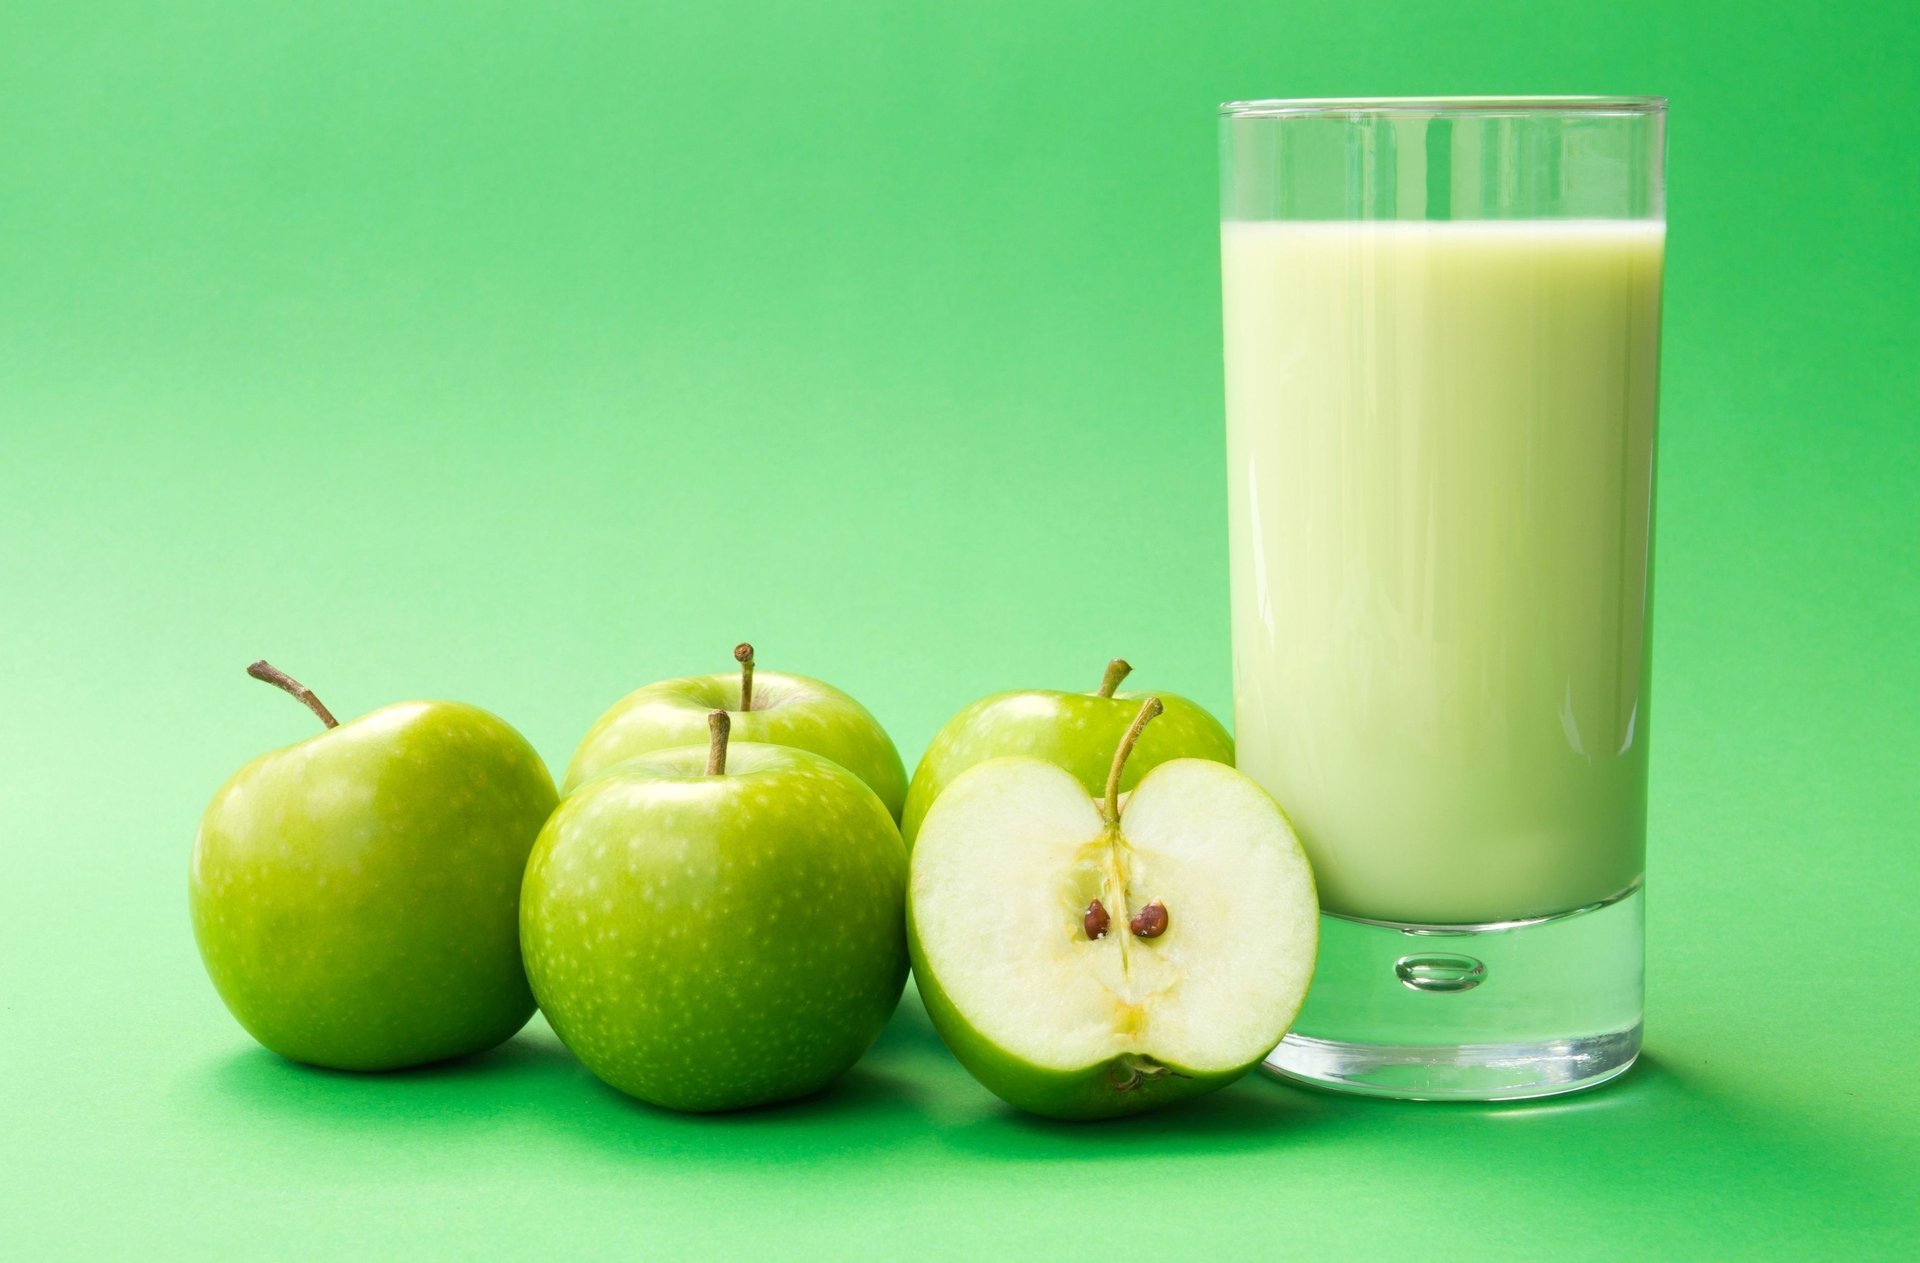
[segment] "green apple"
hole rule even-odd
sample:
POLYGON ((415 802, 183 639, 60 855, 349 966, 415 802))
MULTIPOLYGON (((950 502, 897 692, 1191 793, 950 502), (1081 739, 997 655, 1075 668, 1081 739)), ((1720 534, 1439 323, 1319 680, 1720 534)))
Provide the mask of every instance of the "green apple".
POLYGON ((655 1105, 690 1111, 726 1110, 796 1098, 823 1088, 857 1062, 898 1005, 907 969, 903 919, 906 854, 890 815, 869 786, 841 765, 803 749, 758 743, 728 743, 726 711, 715 711, 709 744, 642 755, 587 782, 563 800, 535 844, 522 894, 521 935, 533 989, 555 1032, 589 1069, 613 1087, 655 1105))
POLYGON ((536 752, 512 727, 485 711, 452 702, 418 701, 391 705, 341 725, 302 685, 261 661, 248 673, 292 692, 323 720, 326 731, 249 763, 220 789, 205 813, 193 850, 189 891, 192 923, 203 961, 222 999, 244 1028, 267 1048, 296 1061, 346 1070, 388 1070, 486 1050, 512 1036, 534 1012, 516 935, 519 886, 532 843, 557 800, 552 778, 536 752))
POLYGON ((929 811, 912 854, 908 913, 911 960, 932 1025, 963 1064, 985 1086, 1020 1109, 1055 1118, 1091 1119, 1135 1112, 1221 1088, 1257 1065, 1285 1034, 1306 994, 1316 956, 1318 912, 1312 872, 1285 816, 1261 787, 1225 763, 1177 758, 1152 769, 1124 799, 1118 789, 1127 752, 1157 703, 1148 699, 1111 764, 1103 808, 1073 775, 1052 764, 1020 755, 989 760, 960 774, 929 811))
POLYGON ((794 747, 815 753, 840 764, 872 788, 897 823, 906 791, 905 767, 894 745, 874 716, 852 697, 820 681, 800 675, 754 671, 752 646, 743 643, 734 650, 740 672, 673 679, 646 686, 628 695, 602 715, 581 742, 563 779, 562 794, 569 794, 596 774, 633 757, 664 749, 704 744, 708 738, 708 713, 717 709, 729 711, 734 740, 794 747))
MULTIPOLYGON (((1112 660, 1099 689, 1091 694, 1033 690, 1000 693, 978 700, 955 715, 934 738, 914 773, 902 816, 902 833, 910 849, 929 809, 948 785, 965 770, 985 760, 1006 755, 1026 755, 1050 762, 1073 774, 1091 794, 1101 791, 1114 749, 1138 711, 1143 694, 1114 691, 1132 668, 1122 659, 1112 660)), ((1234 742, 1217 720, 1195 703, 1173 695, 1159 694, 1165 709, 1129 759, 1123 791, 1161 763, 1180 756, 1234 763, 1234 742)))

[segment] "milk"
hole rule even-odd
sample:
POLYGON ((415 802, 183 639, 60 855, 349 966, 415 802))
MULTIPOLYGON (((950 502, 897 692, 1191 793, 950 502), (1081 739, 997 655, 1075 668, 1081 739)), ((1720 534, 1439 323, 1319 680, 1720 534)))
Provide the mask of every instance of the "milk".
POLYGON ((1545 915, 1605 900, 1642 875, 1648 714, 1647 593, 1664 225, 1650 220, 1649 221, 1237 222, 1222 226, 1236 721, 1239 765, 1273 793, 1301 832, 1329 912, 1402 922, 1475 923, 1545 915))

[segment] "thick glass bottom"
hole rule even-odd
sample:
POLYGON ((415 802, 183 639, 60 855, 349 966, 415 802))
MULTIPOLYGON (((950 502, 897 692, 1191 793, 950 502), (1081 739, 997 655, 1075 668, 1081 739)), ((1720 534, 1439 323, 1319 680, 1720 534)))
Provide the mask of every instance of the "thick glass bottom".
POLYGON ((1420 1100, 1505 1100, 1556 1095, 1596 1086, 1626 1071, 1640 1050, 1644 949, 1642 888, 1638 884, 1611 899, 1566 914, 1477 926, 1411 925, 1322 914, 1319 960, 1312 990, 1292 1031, 1264 1062, 1279 1077, 1344 1092, 1420 1100))

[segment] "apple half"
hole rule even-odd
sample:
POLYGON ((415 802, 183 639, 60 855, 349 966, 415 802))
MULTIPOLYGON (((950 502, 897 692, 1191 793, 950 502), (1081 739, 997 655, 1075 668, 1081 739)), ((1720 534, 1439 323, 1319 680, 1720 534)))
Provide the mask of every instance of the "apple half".
POLYGON ((1218 1089, 1247 1073, 1281 1040, 1301 1006, 1311 979, 1317 948, 1318 909, 1312 872, 1286 816, 1261 786, 1223 763, 1180 758, 1155 767, 1123 801, 1110 789, 1106 809, 1066 770, 1017 755, 982 762, 955 779, 929 812, 911 856, 908 905, 909 948, 918 988, 937 1032, 975 1079, 1017 1108, 1060 1119, 1092 1119, 1132 1113, 1218 1089))

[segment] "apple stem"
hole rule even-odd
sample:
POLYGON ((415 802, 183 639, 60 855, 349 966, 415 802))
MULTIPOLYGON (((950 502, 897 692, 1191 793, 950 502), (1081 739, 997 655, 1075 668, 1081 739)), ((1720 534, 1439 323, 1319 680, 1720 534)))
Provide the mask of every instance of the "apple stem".
POLYGON ((709 716, 710 739, 708 760, 706 770, 706 775, 723 775, 725 771, 730 730, 730 718, 726 710, 713 710, 709 716))
POLYGON ((744 713, 752 710, 752 692, 754 665, 754 651, 751 643, 743 642, 736 646, 734 653, 735 660, 741 665, 741 697, 739 709, 744 713))
POLYGON ((337 727, 339 722, 330 711, 306 686, 264 660, 259 660, 247 666, 247 674, 254 678, 278 687, 306 705, 323 723, 329 729, 337 727))
POLYGON ((1119 787, 1124 767, 1147 724, 1164 710, 1163 705, 1158 697, 1148 697, 1144 702, 1117 747, 1106 784, 1105 801, 1107 819, 1111 823, 1117 823, 1120 817, 1118 802, 1119 787))
POLYGON ((1120 684, 1131 672, 1133 668, 1125 659, 1116 658, 1111 660, 1107 666, 1103 679, 1096 695, 1101 698, 1111 698, 1120 684))

